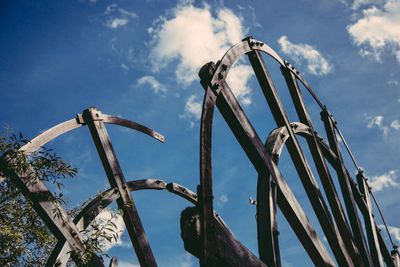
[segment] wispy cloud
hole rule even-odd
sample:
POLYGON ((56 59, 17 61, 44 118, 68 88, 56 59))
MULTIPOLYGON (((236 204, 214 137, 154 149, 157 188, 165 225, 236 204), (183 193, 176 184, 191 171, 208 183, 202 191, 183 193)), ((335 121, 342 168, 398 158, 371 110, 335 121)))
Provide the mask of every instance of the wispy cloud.
POLYGON ((137 14, 133 12, 131 12, 121 8, 118 8, 117 4, 112 4, 108 6, 107 7, 104 13, 104 14, 107 18, 106 26, 112 29, 115 29, 121 26, 123 26, 129 23, 130 19, 134 19, 137 18, 137 14))
POLYGON ((284 53, 289 55, 296 63, 296 64, 300 65, 306 63, 308 72, 314 75, 325 75, 333 71, 333 66, 322 56, 320 52, 308 44, 294 44, 288 40, 287 36, 283 36, 278 39, 278 43, 280 44, 281 48, 284 53))
POLYGON ((249 86, 248 87, 248 82, 250 78, 253 74, 253 70, 250 66, 246 65, 234 65, 230 70, 229 74, 227 77, 227 81, 236 97, 238 98, 238 101, 245 105, 247 105, 251 104, 251 100, 250 96, 251 94, 251 90, 249 86))
POLYGON ((153 76, 144 76, 137 80, 137 86, 142 87, 146 85, 149 85, 152 90, 153 90, 155 94, 164 93, 168 92, 167 91, 166 87, 155 79, 153 76))
POLYGON ((384 117, 382 116, 377 116, 370 118, 372 117, 367 118, 368 121, 367 128, 371 128, 376 127, 383 132, 385 136, 388 134, 389 130, 389 128, 383 124, 383 121, 384 117))
MULTIPOLYGON (((389 226, 388 227, 389 233, 396 238, 399 243, 400 241, 400 229, 399 227, 389 226)), ((385 228, 383 224, 377 226, 382 229, 384 229, 385 228)))
POLYGON ((181 118, 185 119, 190 122, 190 126, 193 127, 195 123, 194 121, 198 121, 201 117, 202 106, 202 102, 200 97, 196 95, 191 95, 186 101, 184 109, 184 113, 181 116, 181 118))
POLYGON ((389 172, 379 176, 374 176, 369 179, 369 184, 373 189, 375 191, 381 191, 385 188, 392 187, 399 187, 399 185, 396 181, 397 178, 396 173, 394 170, 389 171, 389 172))
POLYGON ((376 60, 380 61, 381 56, 386 50, 396 56, 398 62, 400 62, 400 0, 388 0, 382 7, 378 7, 377 4, 382 1, 355 1, 353 5, 353 9, 357 9, 362 4, 367 4, 373 2, 374 5, 368 7, 360 12, 361 17, 353 24, 348 26, 347 30, 353 41, 360 49, 360 53, 364 56, 370 55, 375 57, 376 60))
POLYGON ((217 204, 218 207, 221 208, 228 202, 228 199, 227 194, 222 194, 219 198, 217 204))
POLYGON ((400 130, 400 124, 399 120, 395 120, 393 121, 392 122, 390 126, 394 129, 397 130, 400 130))
POLYGON ((188 85, 197 79, 197 74, 202 65, 212 60, 216 60, 223 56, 230 46, 238 42, 243 38, 245 31, 242 25, 242 20, 229 9, 224 8, 217 10, 217 16, 213 17, 210 11, 210 7, 206 5, 202 8, 194 7, 191 2, 178 4, 176 8, 172 10, 172 14, 171 18, 160 17, 155 23, 154 27, 147 29, 152 37, 152 48, 150 53, 150 57, 154 65, 156 71, 166 66, 174 60, 178 61, 175 71, 177 80, 180 84, 188 85))
POLYGON ((383 132, 384 136, 387 136, 389 133, 391 128, 395 130, 400 130, 400 121, 398 120, 393 120, 390 124, 385 124, 384 121, 384 117, 380 115, 373 117, 367 117, 367 128, 372 128, 376 127, 383 132))

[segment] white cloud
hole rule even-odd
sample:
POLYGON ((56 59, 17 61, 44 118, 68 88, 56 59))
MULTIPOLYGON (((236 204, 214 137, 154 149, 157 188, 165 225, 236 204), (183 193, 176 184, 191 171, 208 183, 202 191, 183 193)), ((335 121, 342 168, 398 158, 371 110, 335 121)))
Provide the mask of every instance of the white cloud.
POLYGON ((198 121, 201 117, 202 107, 202 102, 200 98, 196 95, 191 95, 186 101, 184 109, 184 113, 180 117, 189 121, 191 127, 193 127, 195 123, 194 124, 194 120, 198 121))
POLYGON ((389 131, 389 127, 383 125, 383 116, 376 116, 372 118, 371 117, 367 118, 368 121, 367 128, 379 127, 377 128, 381 130, 381 132, 382 130, 385 136, 387 135, 389 131))
POLYGON ((399 120, 394 120, 393 122, 392 120, 391 127, 394 128, 395 130, 399 130, 400 128, 400 124, 399 120))
POLYGON ((333 67, 329 63, 317 50, 310 45, 306 44, 294 44, 289 41, 286 36, 283 36, 278 39, 278 43, 279 43, 283 52, 293 58, 293 59, 298 65, 305 63, 307 64, 307 68, 310 73, 314 75, 324 75, 329 73, 333 71, 333 67))
POLYGON ((217 204, 218 207, 221 208, 228 202, 228 198, 226 194, 222 194, 219 198, 217 204))
POLYGON ((130 70, 129 69, 129 67, 127 65, 123 64, 121 64, 121 67, 126 71, 130 70))
MULTIPOLYGON (((381 55, 384 51, 388 51, 395 55, 398 61, 400 62, 400 0, 389 0, 381 7, 376 7, 377 2, 374 1, 374 5, 361 11, 361 17, 353 24, 347 27, 348 32, 356 45, 360 47, 360 53, 363 55, 370 55, 374 56, 380 62, 381 55)), ((361 5, 354 5, 358 2, 371 2, 370 1, 363 1, 355 1, 353 6, 358 7, 361 5)))
POLYGON ((250 99, 251 90, 248 86, 247 84, 250 78, 253 73, 253 69, 250 66, 246 65, 234 65, 230 70, 228 75, 227 77, 227 81, 235 95, 242 104, 247 105, 251 104, 251 97, 250 99))
POLYGON ((144 76, 137 80, 137 86, 139 86, 150 85, 150 86, 156 94, 161 93, 166 93, 167 91, 166 87, 162 84, 157 81, 153 76, 144 76))
POLYGON ((118 18, 113 18, 109 20, 106 25, 107 25, 107 27, 114 29, 127 24, 129 21, 128 19, 118 18))
MULTIPOLYGON (((117 233, 118 235, 117 243, 113 238, 111 243, 105 239, 101 239, 100 241, 101 245, 100 246, 103 251, 106 252, 110 249, 115 246, 125 246, 120 237, 125 229, 125 225, 122 216, 118 214, 114 216, 110 209, 104 209, 96 218, 94 222, 94 223, 102 225, 110 221, 115 224, 116 228, 114 229, 113 227, 113 231, 105 230, 105 233, 112 236, 112 234, 117 233)), ((90 225, 88 228, 88 233, 84 234, 87 236, 94 232, 94 230, 90 225)))
POLYGON ((152 37, 150 57, 153 63, 155 71, 159 71, 174 60, 178 61, 175 71, 177 82, 187 85, 196 80, 199 69, 207 62, 221 58, 226 51, 234 44, 238 42, 243 38, 246 31, 242 25, 242 20, 229 9, 224 8, 217 10, 217 16, 213 18, 209 6, 205 4, 203 8, 199 8, 192 5, 192 1, 179 4, 176 8, 172 10, 172 17, 169 19, 161 17, 155 22, 155 26, 148 29, 148 31, 152 37))
POLYGON ((375 176, 370 178, 368 182, 371 187, 372 187, 374 191, 380 191, 388 187, 399 187, 399 184, 395 181, 397 177, 396 176, 396 172, 393 170, 389 171, 389 172, 379 176, 375 176))
POLYGON ((351 6, 352 11, 353 10, 356 10, 363 6, 374 4, 377 4, 383 1, 377 0, 355 0, 351 6))
MULTIPOLYGON (((388 226, 389 233, 396 238, 399 243, 400 241, 400 228, 392 226, 388 226)), ((385 229, 385 226, 382 224, 377 226, 380 227, 378 228, 385 229)))
POLYGON ((112 4, 108 6, 107 5, 104 15, 108 17, 107 21, 106 26, 112 29, 115 29, 121 26, 123 26, 127 24, 130 20, 130 19, 134 19, 137 18, 137 14, 133 12, 128 11, 124 9, 120 8, 117 7, 117 4, 112 4))

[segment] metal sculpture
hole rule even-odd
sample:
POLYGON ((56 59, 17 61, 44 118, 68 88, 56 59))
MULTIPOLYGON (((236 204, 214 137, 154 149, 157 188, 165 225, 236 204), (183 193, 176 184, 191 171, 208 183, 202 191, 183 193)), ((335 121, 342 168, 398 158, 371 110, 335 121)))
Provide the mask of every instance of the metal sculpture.
MULTIPOLYGON (((122 118, 103 114, 94 107, 88 109, 74 119, 62 123, 37 136, 20 149, 28 155, 59 135, 83 126, 88 126, 111 187, 97 196, 74 218, 70 218, 57 202, 51 200, 51 193, 42 181, 28 182, 32 168, 23 173, 12 173, 7 175, 21 179, 14 179, 24 195, 34 203, 34 208, 58 240, 57 244, 47 262, 46 266, 65 266, 70 256, 70 251, 81 253, 86 250, 81 232, 112 202, 116 200, 123 213, 123 219, 141 267, 157 265, 130 193, 136 190, 167 190, 187 200, 196 206, 185 209, 181 215, 181 234, 185 249, 200 259, 200 266, 281 266, 277 212, 278 206, 311 259, 316 266, 334 266, 335 262, 323 244, 279 170, 278 165, 283 146, 286 145, 293 162, 337 263, 341 266, 383 266, 383 261, 389 266, 400 266, 398 248, 389 251, 373 217, 370 195, 374 198, 362 171, 358 166, 331 114, 315 95, 311 88, 294 67, 282 59, 266 44, 249 37, 230 49, 217 64, 211 62, 202 67, 199 74, 205 93, 202 111, 200 139, 200 183, 197 194, 180 185, 157 179, 126 181, 119 165, 104 123, 114 124, 137 130, 163 142, 164 136, 144 126, 122 118), (212 169, 211 153, 213 117, 216 105, 258 173, 257 200, 252 202, 257 206, 257 229, 259 258, 239 242, 219 215, 215 213, 213 206, 212 169), (225 80, 233 64, 245 53, 248 57, 278 127, 272 130, 264 145, 225 80), (260 52, 266 53, 279 63, 300 122, 290 122, 260 52), (309 91, 322 110, 321 115, 327 135, 329 145, 316 133, 299 87, 298 80, 309 91), (327 199, 323 197, 296 136, 304 137, 308 144, 327 199), (358 171, 356 184, 343 162, 336 134, 340 136, 358 171), (337 173, 344 203, 343 207, 328 167, 328 162, 337 173), (360 220, 358 210, 363 215, 366 237, 360 220), (60 211, 60 216, 53 215, 55 209, 60 211)), ((103 266, 102 261, 93 254, 89 266, 103 266)), ((109 265, 117 267, 118 261, 114 256, 109 265)))
POLYGON ((277 166, 282 148, 285 143, 289 153, 331 249, 339 266, 383 266, 382 257, 388 266, 398 266, 399 256, 396 245, 391 254, 386 246, 373 217, 370 199, 371 190, 368 186, 362 170, 358 166, 349 150, 357 169, 358 188, 344 165, 337 139, 336 132, 340 135, 346 147, 348 147, 331 114, 315 95, 311 88, 294 67, 286 61, 282 60, 268 45, 249 37, 234 46, 215 64, 211 62, 203 66, 199 74, 201 83, 205 90, 201 121, 200 148, 200 184, 198 193, 200 213, 202 253, 200 257, 201 266, 216 266, 221 256, 215 231, 216 222, 213 210, 211 146, 213 113, 216 105, 258 173, 257 198, 257 229, 260 260, 268 266, 281 266, 280 260, 276 211, 277 204, 316 266, 335 266, 334 262, 288 186, 277 166), (278 128, 272 131, 264 146, 228 85, 226 78, 232 65, 243 54, 247 55, 278 128), (300 122, 290 122, 260 52, 266 53, 279 63, 300 122), (315 131, 301 93, 298 81, 309 91, 322 110, 321 115, 328 136, 329 147, 315 131), (296 134, 305 136, 327 197, 328 204, 323 197, 298 141, 296 134), (350 223, 348 222, 326 162, 330 163, 337 173, 347 213, 350 223), (363 215, 367 234, 368 246, 358 213, 357 206, 363 215), (333 216, 328 208, 329 203, 333 216))

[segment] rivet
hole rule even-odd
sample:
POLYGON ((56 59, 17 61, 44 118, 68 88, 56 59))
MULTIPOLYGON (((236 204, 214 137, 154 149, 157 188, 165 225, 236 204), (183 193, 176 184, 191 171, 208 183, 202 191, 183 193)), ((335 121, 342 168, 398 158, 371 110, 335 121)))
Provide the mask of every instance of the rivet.
POLYGON ((222 68, 223 71, 226 71, 227 69, 227 65, 226 64, 222 64, 221 68, 222 68))
POLYGON ((285 136, 285 134, 283 133, 279 136, 283 139, 285 136))
POLYGON ((223 77, 222 73, 218 73, 218 78, 219 80, 223 79, 223 77))

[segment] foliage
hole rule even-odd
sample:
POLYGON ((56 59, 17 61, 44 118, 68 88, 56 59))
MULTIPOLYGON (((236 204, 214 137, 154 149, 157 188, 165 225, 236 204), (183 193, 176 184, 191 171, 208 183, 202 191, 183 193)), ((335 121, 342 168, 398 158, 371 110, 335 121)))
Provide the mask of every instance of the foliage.
MULTIPOLYGON (((34 173, 30 175, 29 180, 33 182, 36 179, 53 182, 58 188, 62 187, 61 179, 70 178, 74 177, 78 170, 67 163, 49 149, 43 148, 33 154, 27 156, 19 149, 28 142, 23 139, 22 133, 17 136, 12 132, 7 129, 0 137, 0 233, 0 266, 38 266, 43 265, 54 245, 56 240, 48 228, 34 210, 32 202, 25 199, 13 181, 17 178, 10 174, 24 172, 29 165, 33 168, 34 173)), ((54 200, 64 204, 61 192, 54 197, 54 200)))

